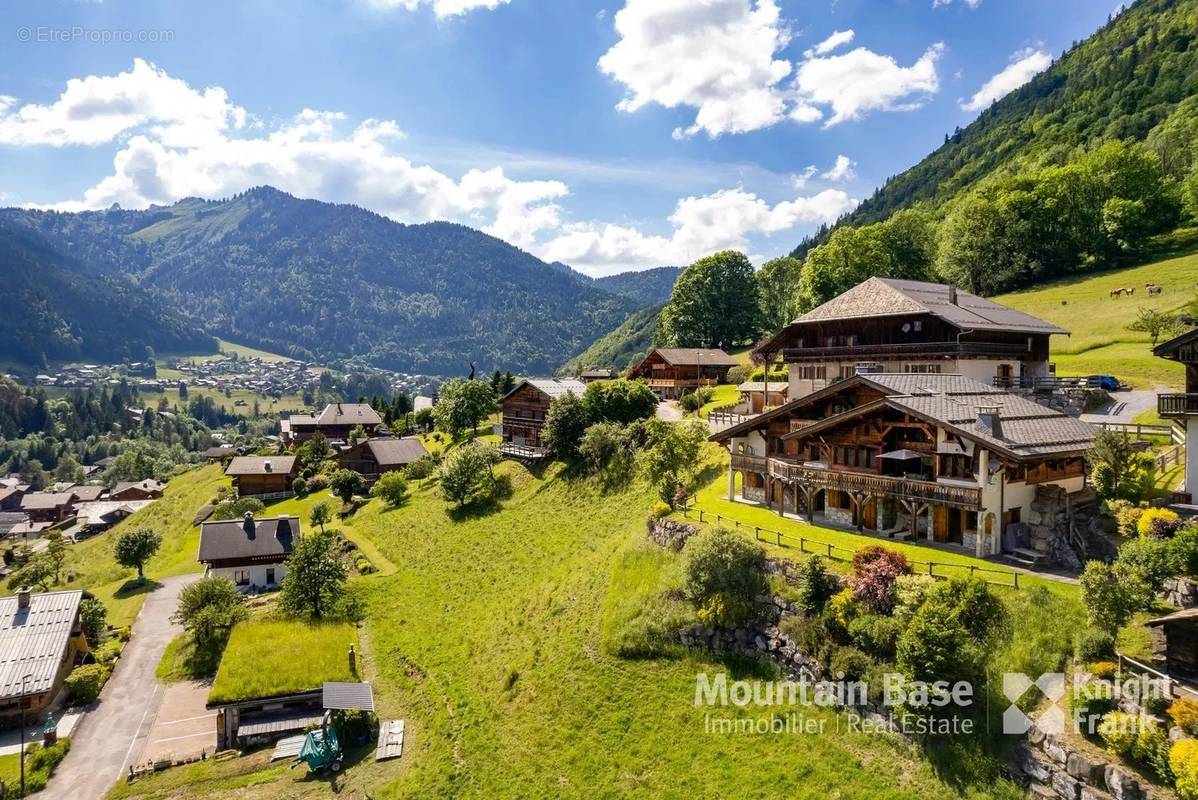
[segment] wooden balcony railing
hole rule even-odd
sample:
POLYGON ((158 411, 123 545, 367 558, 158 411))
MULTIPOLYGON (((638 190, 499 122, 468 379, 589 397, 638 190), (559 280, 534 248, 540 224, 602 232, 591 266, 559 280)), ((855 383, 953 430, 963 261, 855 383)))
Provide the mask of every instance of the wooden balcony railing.
POLYGON ((763 457, 734 453, 731 456, 731 468, 738 470, 745 470, 763 473, 767 471, 767 460, 763 457))
POLYGON ((1182 417, 1192 415, 1198 416, 1198 393, 1180 393, 1176 394, 1158 394, 1158 414, 1162 417, 1182 417))
POLYGON ((897 497, 905 499, 917 499, 971 508, 980 508, 980 488, 949 485, 941 483, 851 472, 843 472, 807 467, 799 463, 771 457, 768 464, 770 476, 811 486, 897 497))
POLYGON ((718 385, 718 380, 711 378, 700 379, 694 378, 680 378, 676 379, 658 378, 650 378, 648 382, 651 387, 662 388, 712 386, 718 385))
POLYGON ((785 348, 781 351, 783 361, 790 362, 832 358, 847 358, 862 359, 870 357, 953 356, 984 355, 1017 357, 1029 354, 1028 345, 1017 343, 974 342, 952 342, 925 342, 878 344, 861 344, 852 346, 785 348))

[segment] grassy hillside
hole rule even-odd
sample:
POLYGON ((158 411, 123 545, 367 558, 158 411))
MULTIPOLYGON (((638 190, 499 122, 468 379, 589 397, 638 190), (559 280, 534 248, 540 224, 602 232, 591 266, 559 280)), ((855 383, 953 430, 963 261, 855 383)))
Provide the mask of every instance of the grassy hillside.
POLYGON ((624 322, 564 364, 557 372, 563 375, 575 375, 587 368, 605 368, 622 372, 645 355, 652 347, 652 342, 661 306, 657 305, 633 313, 624 322))
MULTIPOLYGON (((336 782, 340 796, 493 798, 712 797, 739 793, 804 797, 834 791, 842 797, 933 800, 962 797, 1018 797, 1017 789, 1000 781, 938 772, 912 748, 888 737, 831 730, 837 717, 812 708, 803 716, 829 725, 825 735, 716 736, 704 730, 705 709, 694 707, 695 672, 727 669, 703 655, 675 652, 631 658, 647 631, 669 620, 689 619, 693 611, 669 592, 677 586, 680 558, 645 544, 644 521, 653 493, 641 486, 604 493, 591 481, 571 478, 557 463, 535 471, 507 462, 498 469, 513 485, 501 508, 451 516, 431 489, 417 486, 406 506, 390 511, 374 500, 350 521, 356 533, 366 537, 396 566, 394 574, 358 579, 369 611, 360 635, 366 668, 382 717, 407 720, 404 758, 376 765, 370 751, 350 751, 349 768, 336 782)), ((110 797, 205 800, 235 796, 241 800, 328 798, 329 783, 256 756, 175 769, 115 788, 110 797)))
POLYGON ((1141 307, 1170 312, 1192 300, 1198 287, 1198 253, 1127 269, 1091 274, 1081 279, 1066 279, 1032 289, 996 296, 994 300, 1057 324, 1071 333, 1069 337, 1053 336, 1052 355, 1060 375, 1113 374, 1139 388, 1182 387, 1185 372, 1180 365, 1152 356, 1149 336, 1126 330, 1141 307), (1110 290, 1122 287, 1136 287, 1134 297, 1110 298, 1110 290), (1147 296, 1144 286, 1147 282, 1157 283, 1165 289, 1160 296, 1147 296))

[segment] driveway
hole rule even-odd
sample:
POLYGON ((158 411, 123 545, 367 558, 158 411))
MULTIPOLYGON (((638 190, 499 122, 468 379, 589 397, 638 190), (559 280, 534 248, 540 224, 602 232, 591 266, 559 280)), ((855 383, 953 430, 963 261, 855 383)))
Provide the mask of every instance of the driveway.
POLYGON ((661 419, 671 421, 677 421, 683 419, 684 415, 676 401, 661 401, 656 408, 656 416, 661 419))
POLYGON ((104 796, 115 782, 126 775, 129 766, 142 750, 163 693, 163 686, 155 679, 155 670, 166 645, 181 629, 169 621, 183 587, 202 576, 193 574, 163 579, 160 586, 149 594, 133 627, 133 635, 95 706, 88 711, 73 733, 70 751, 53 776, 43 796, 59 800, 95 800, 104 796))
POLYGON ((1103 422, 1116 423, 1131 423, 1136 416, 1143 412, 1156 407, 1157 403, 1157 391, 1139 390, 1110 392, 1112 402, 1097 413, 1080 415, 1082 420, 1093 423, 1103 422))

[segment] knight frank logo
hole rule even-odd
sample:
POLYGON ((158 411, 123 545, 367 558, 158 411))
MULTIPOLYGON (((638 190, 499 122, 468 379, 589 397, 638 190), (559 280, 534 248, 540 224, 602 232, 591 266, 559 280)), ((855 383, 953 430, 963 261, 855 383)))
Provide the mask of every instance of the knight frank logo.
POLYGON ((1045 673, 1034 681, 1024 673, 1003 673, 1003 694, 1011 705, 1003 712, 1003 734, 1024 735, 1033 724, 1033 720, 1018 707, 1017 703, 1034 687, 1050 702, 1051 706, 1038 715, 1034 722, 1041 729, 1050 734, 1059 734, 1065 731, 1066 715, 1057 702, 1065 695, 1066 687, 1065 675, 1061 673, 1045 673))

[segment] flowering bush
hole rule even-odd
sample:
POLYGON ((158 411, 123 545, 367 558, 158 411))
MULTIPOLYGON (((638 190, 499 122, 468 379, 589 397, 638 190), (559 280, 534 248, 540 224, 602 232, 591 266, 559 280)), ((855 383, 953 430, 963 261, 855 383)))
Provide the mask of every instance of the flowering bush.
POLYGON ((1096 661, 1088 664, 1087 668, 1091 675, 1095 678, 1103 680, 1110 680, 1114 678, 1118 670, 1118 666, 1115 662, 1107 661, 1096 661))
POLYGON ((870 546, 855 552, 853 559, 853 573, 849 582, 855 598, 872 612, 882 614, 888 614, 892 612, 897 601, 895 589, 898 577, 911 572, 909 562, 903 554, 878 546, 870 546))
POLYGON ((1183 800, 1198 800, 1198 740, 1188 739, 1183 739, 1173 744, 1169 752, 1169 765, 1175 777, 1175 786, 1178 796, 1183 800))
POLYGON ((936 585, 937 580, 930 575, 914 574, 898 576, 895 586, 896 604, 894 611, 894 617, 905 624, 924 602, 932 588, 936 585))
POLYGON ((1107 750, 1113 754, 1125 757, 1131 757, 1136 746, 1139 725, 1139 720, 1137 716, 1119 711, 1112 711, 1103 717, 1098 730, 1107 750))
POLYGON ((1168 710, 1168 715, 1176 725, 1191 735, 1198 735, 1198 701, 1183 698, 1173 701, 1168 710))
POLYGON ((1167 531, 1167 536, 1171 536, 1177 529, 1168 524, 1178 522, 1180 518, 1175 512, 1164 508, 1150 508, 1143 510, 1136 523, 1136 529, 1140 536, 1153 536, 1162 531, 1167 531), (1164 524, 1155 525, 1159 521, 1164 524))

